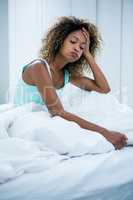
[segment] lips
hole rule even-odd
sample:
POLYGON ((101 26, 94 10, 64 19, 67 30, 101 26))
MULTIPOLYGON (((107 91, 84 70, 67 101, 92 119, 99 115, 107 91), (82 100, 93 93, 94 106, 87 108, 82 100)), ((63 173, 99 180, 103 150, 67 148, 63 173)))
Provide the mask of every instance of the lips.
POLYGON ((77 58, 78 58, 78 54, 75 52, 71 52, 72 57, 77 58))

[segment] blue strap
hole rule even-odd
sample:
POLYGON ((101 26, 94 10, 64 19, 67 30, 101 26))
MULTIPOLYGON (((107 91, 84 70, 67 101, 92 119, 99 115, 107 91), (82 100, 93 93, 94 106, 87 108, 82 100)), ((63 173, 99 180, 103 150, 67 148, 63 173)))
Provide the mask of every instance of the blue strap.
POLYGON ((64 85, 66 85, 69 81, 69 74, 68 70, 65 70, 64 85))

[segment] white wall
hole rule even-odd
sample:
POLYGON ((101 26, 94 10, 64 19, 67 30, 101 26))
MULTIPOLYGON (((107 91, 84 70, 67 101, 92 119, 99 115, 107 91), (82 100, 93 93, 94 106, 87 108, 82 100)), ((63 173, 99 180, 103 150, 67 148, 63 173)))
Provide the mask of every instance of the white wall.
POLYGON ((74 15, 78 17, 84 17, 88 19, 92 22, 97 24, 102 35, 104 41, 102 51, 100 55, 98 55, 97 60, 99 64, 106 74, 111 86, 113 93, 117 96, 120 101, 125 103, 133 107, 133 89, 132 85, 133 61, 133 21, 132 23, 133 15, 133 0, 73 0, 9 0, 9 34, 10 54, 9 58, 10 76, 10 86, 14 87, 17 78, 20 70, 20 65, 24 64, 33 58, 37 56, 37 53, 40 46, 42 36, 47 29, 50 24, 53 23, 58 16, 67 15, 74 15))
POLYGON ((8 0, 0 0, 0 103, 4 103, 6 100, 6 96, 8 91, 9 79, 9 65, 8 60, 9 62, 8 56, 9 58, 8 51, 8 0))

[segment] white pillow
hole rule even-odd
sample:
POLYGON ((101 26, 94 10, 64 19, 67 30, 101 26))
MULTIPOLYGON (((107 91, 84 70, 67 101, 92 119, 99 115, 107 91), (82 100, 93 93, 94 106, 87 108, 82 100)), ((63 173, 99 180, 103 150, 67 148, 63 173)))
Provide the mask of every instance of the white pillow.
POLYGON ((20 119, 15 120, 9 130, 9 134, 13 136, 42 142, 45 146, 54 150, 61 154, 67 154, 70 156, 75 156, 84 154, 89 153, 93 154, 94 153, 102 153, 114 150, 114 146, 110 143, 101 135, 95 132, 90 131, 80 128, 76 123, 68 121, 60 117, 56 117, 50 118, 48 114, 42 111, 43 112, 37 112, 26 114, 25 116, 18 118, 20 119))

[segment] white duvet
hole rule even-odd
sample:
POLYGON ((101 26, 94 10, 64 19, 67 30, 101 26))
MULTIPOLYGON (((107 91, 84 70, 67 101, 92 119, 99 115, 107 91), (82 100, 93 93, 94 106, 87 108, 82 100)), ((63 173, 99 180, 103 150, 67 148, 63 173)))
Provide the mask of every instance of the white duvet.
MULTIPOLYGON (((51 118, 49 114, 45 112, 43 106, 39 106, 33 103, 32 103, 16 108, 9 106, 8 110, 4 108, 0 115, 0 183, 2 183, 25 173, 36 172, 48 169, 56 165, 72 156, 81 156, 85 154, 89 154, 106 153, 114 150, 114 146, 110 143, 102 136, 98 133, 93 132, 80 128, 76 123, 67 121, 59 117, 51 118)), ((128 138, 128 145, 133 145, 133 110, 126 106, 119 103, 113 95, 109 94, 99 94, 95 92, 88 92, 80 89, 69 83, 61 90, 57 91, 64 106, 65 110, 72 112, 92 122, 96 123, 112 130, 120 131, 126 134, 128 138)))

